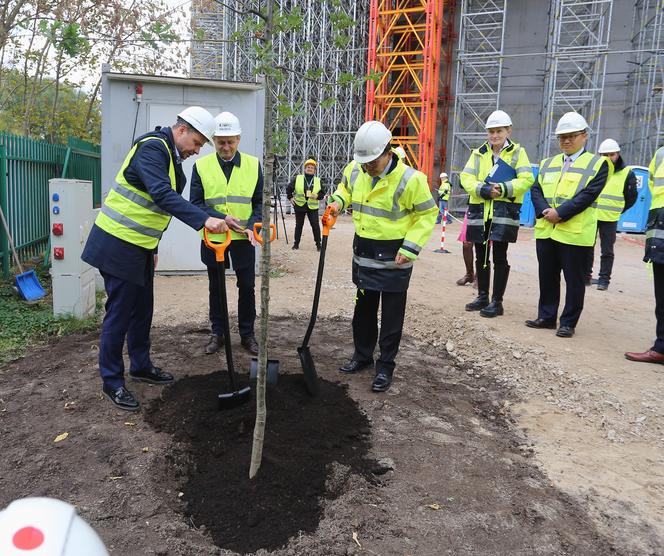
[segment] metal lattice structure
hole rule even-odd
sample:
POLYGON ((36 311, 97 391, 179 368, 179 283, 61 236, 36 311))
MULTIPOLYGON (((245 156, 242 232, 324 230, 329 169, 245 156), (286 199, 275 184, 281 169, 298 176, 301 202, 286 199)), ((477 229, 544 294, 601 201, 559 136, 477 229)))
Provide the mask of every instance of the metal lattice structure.
MULTIPOLYGON (((449 89, 449 83, 441 83, 441 77, 449 77, 449 73, 441 65, 441 45, 445 23, 444 12, 455 4, 446 0, 371 0, 369 27, 368 71, 381 73, 377 83, 368 80, 365 120, 376 119, 384 122, 393 133, 394 143, 403 146, 410 163, 432 178, 435 159, 438 154, 436 147, 436 130, 439 113, 439 95, 441 90, 449 89)), ((446 104, 447 98, 442 98, 442 104, 446 104)), ((441 108, 447 112, 447 105, 441 108)))
POLYGON ((542 127, 540 139, 540 159, 558 151, 558 143, 553 132, 558 120, 565 112, 576 111, 585 117, 591 129, 587 148, 591 149, 600 129, 602 104, 613 0, 552 0, 550 7, 542 117, 542 127))
MULTIPOLYGON (((454 110, 453 143, 451 167, 449 173, 453 184, 458 185, 458 176, 469 156, 470 150, 480 145, 486 138, 485 123, 490 113, 499 107, 502 81, 504 36, 507 0, 461 0, 459 38, 457 58, 456 91, 454 110)), ((450 202, 451 209, 456 209, 463 205, 460 198, 453 195, 450 202)))
MULTIPOLYGON (((279 12, 291 11, 298 6, 303 17, 302 27, 295 32, 275 35, 274 47, 279 65, 284 67, 286 79, 276 90, 277 97, 288 99, 296 114, 288 118, 282 128, 274 131, 285 133, 288 142, 287 155, 276 159, 274 182, 282 189, 296 174, 301 173, 304 160, 313 156, 319 162, 318 173, 326 186, 334 186, 338 181, 344 167, 352 158, 352 145, 354 134, 363 121, 364 109, 364 91, 362 86, 340 85, 348 76, 361 77, 366 74, 367 23, 368 7, 351 0, 282 0, 277 3, 279 12), (335 46, 334 19, 341 15, 355 20, 355 27, 349 31, 350 42, 342 49, 335 46), (322 70, 317 83, 304 78, 307 69, 322 70), (336 98, 335 103, 326 108, 325 99, 336 98), (328 89, 319 83, 329 84, 328 89)), ((252 48, 256 41, 233 41, 234 34, 242 30, 248 9, 260 9, 260 2, 255 0, 251 2, 227 1, 232 10, 212 0, 194 0, 192 4, 193 28, 210 40, 195 41, 192 46, 191 67, 192 76, 238 81, 256 81, 254 70, 256 63, 252 48)))
POLYGON ((626 160, 638 164, 647 165, 657 148, 664 145, 664 0, 636 0, 634 16, 632 44, 635 51, 635 68, 629 75, 627 81, 630 91, 627 99, 628 105, 625 111, 625 119, 627 130, 627 140, 622 148, 626 160))

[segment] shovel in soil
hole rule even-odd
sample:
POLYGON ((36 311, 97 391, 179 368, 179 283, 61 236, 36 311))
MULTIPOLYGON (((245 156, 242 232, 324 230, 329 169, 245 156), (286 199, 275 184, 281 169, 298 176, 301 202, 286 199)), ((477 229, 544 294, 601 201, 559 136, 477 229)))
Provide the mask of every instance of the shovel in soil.
POLYGON ((15 276, 15 286, 19 294, 28 302, 34 302, 42 298, 46 295, 44 290, 40 283, 34 269, 24 272, 21 264, 15 249, 14 243, 8 225, 1 207, 0 208, 0 218, 7 235, 8 240, 14 260, 19 270, 19 274, 15 276))
POLYGON ((303 371, 306 389, 311 396, 316 396, 319 391, 319 387, 317 374, 314 362, 308 344, 316 321, 324 266, 324 261, 329 233, 329 230, 333 227, 337 217, 332 215, 331 209, 328 205, 321 220, 323 227, 321 248, 320 252, 313 304, 309 325, 302 344, 297 350, 303 371))
MULTIPOLYGON (((266 381, 268 385, 273 385, 277 383, 279 368, 279 360, 273 359, 267 359, 267 372, 266 381)), ((254 357, 251 359, 250 372, 250 379, 253 380, 257 378, 258 368, 258 359, 254 357)), ((254 237, 258 243, 263 244, 263 241, 259 231, 262 229, 262 223, 254 223, 253 231, 254 237)), ((271 233, 269 240, 271 242, 276 238, 276 227, 274 224, 270 224, 271 233)))
POLYGON ((222 317, 222 322, 225 340, 224 344, 230 385, 230 391, 218 394, 219 408, 223 410, 235 408, 247 402, 251 399, 251 391, 249 386, 239 389, 236 385, 232 353, 225 280, 225 250, 231 242, 231 236, 229 231, 226 232, 226 237, 223 243, 214 243, 209 239, 207 230, 204 228, 204 241, 206 246, 215 252, 215 259, 217 263, 217 278, 221 301, 222 317))

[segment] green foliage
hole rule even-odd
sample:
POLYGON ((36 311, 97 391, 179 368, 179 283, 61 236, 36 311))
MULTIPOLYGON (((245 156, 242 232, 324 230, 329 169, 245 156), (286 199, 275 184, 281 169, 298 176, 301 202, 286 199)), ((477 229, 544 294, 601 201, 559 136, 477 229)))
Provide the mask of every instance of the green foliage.
MULTIPOLYGON (((2 333, 0 337, 0 365, 21 356, 38 345, 46 343, 50 339, 74 333, 95 330, 99 325, 101 314, 101 297, 97 297, 97 308, 94 316, 83 319, 77 319, 73 317, 55 317, 52 313, 52 305, 50 295, 35 304, 28 304, 19 297, 10 281, 0 281, 0 329, 2 333)), ((42 272, 38 278, 46 290, 50 290, 50 282, 48 274, 42 272)))

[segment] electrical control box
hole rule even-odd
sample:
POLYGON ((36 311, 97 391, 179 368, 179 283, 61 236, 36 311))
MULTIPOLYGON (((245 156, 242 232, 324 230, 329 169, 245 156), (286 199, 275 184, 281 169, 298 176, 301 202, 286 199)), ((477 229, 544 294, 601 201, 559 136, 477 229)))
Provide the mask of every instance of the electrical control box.
POLYGON ((93 314, 95 309, 95 274, 93 268, 81 260, 81 255, 94 220, 92 204, 92 182, 88 181, 67 179, 50 179, 49 184, 49 196, 51 267, 53 294, 53 310, 56 315, 70 315, 81 317, 93 314))

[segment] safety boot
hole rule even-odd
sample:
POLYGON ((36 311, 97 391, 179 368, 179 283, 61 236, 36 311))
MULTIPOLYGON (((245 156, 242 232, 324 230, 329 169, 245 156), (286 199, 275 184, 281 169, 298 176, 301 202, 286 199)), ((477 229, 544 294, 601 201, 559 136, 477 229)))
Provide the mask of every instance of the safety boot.
POLYGON ((477 268, 478 295, 473 302, 466 304, 465 309, 467 311, 480 311, 489 305, 489 293, 490 269, 488 266, 485 268, 477 268))
POLYGON ((484 317, 491 318, 502 315, 504 312, 502 302, 507 283, 510 268, 509 265, 503 265, 499 266, 494 266, 493 294, 491 303, 480 311, 480 315, 484 317))

